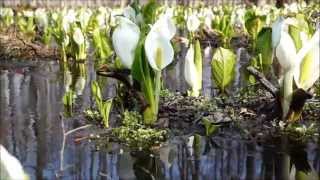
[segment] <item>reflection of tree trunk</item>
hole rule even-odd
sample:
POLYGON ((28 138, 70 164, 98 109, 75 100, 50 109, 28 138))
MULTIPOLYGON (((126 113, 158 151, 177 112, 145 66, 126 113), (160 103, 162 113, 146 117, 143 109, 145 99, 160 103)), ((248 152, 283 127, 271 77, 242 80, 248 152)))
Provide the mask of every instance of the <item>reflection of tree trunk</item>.
POLYGON ((255 167, 256 169, 255 157, 253 153, 254 153, 255 149, 255 145, 253 144, 249 144, 247 147, 247 154, 248 152, 246 164, 247 164, 247 174, 246 172, 247 176, 246 179, 249 180, 254 180, 255 178, 255 167))
POLYGON ((5 142, 7 138, 6 138, 8 130, 9 121, 8 120, 9 112, 8 114, 9 100, 9 80, 8 75, 9 73, 5 71, 1 72, 0 73, 0 85, 1 89, 0 90, 0 144, 6 144, 5 142))
POLYGON ((263 151, 263 167, 262 165, 263 173, 263 178, 261 179, 268 180, 273 180, 274 172, 274 165, 275 161, 274 158, 274 154, 273 149, 270 148, 266 146, 263 151))
POLYGON ((285 153, 282 153, 277 155, 276 160, 275 174, 278 179, 283 180, 289 180, 290 168, 290 159, 289 155, 285 153))
POLYGON ((37 110, 36 110, 38 118, 36 123, 36 129, 37 135, 36 133, 37 149, 37 162, 36 175, 37 179, 43 179, 43 171, 46 167, 47 157, 47 136, 48 124, 47 122, 49 118, 50 114, 50 109, 52 110, 50 103, 51 104, 52 103, 50 99, 50 91, 49 80, 47 79, 42 79, 39 77, 35 77, 36 83, 36 100, 37 110))

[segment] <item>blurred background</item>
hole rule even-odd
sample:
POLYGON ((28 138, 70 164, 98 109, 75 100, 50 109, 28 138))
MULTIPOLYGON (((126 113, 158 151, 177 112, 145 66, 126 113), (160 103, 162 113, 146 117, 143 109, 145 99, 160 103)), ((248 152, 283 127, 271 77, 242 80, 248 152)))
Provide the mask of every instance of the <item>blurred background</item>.
MULTIPOLYGON (((17 5, 37 7, 57 7, 70 6, 74 7, 79 6, 87 6, 91 7, 100 6, 121 6, 121 7, 125 6, 133 0, 0 0, 0 5, 3 6, 17 6, 17 5)), ((237 4, 241 3, 244 4, 256 4, 254 5, 274 4, 279 7, 286 3, 298 2, 299 1, 304 1, 308 3, 313 1, 314 2, 320 2, 320 0, 155 0, 158 2, 164 4, 179 4, 184 5, 188 4, 195 5, 201 3, 205 5, 211 4, 210 5, 222 4, 226 3, 237 4)), ((147 0, 140 0, 141 3, 149 1, 147 0)))

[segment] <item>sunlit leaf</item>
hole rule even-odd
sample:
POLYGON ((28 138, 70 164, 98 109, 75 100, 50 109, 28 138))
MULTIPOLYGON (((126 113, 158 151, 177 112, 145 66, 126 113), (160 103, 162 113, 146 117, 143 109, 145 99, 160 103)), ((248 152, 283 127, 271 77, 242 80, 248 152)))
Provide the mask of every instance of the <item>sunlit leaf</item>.
POLYGON ((257 39, 256 45, 256 49, 258 54, 261 54, 262 59, 262 63, 264 66, 268 66, 272 64, 273 60, 273 56, 272 41, 272 29, 270 28, 263 28, 259 33, 257 39))
POLYGON ((212 73, 213 79, 215 83, 220 89, 224 93, 225 89, 230 83, 233 79, 235 74, 235 70, 236 56, 230 49, 226 49, 221 47, 217 49, 216 50, 213 56, 211 64, 212 68, 212 73))

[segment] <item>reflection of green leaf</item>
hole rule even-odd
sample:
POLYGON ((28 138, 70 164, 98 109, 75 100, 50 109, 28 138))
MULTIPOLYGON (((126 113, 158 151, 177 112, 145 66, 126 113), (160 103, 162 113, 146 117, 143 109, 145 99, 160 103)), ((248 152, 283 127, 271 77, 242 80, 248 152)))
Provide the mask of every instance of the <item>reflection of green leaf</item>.
POLYGON ((212 68, 212 73, 213 79, 215 83, 220 89, 223 93, 225 90, 226 86, 228 86, 234 77, 235 73, 235 70, 236 56, 230 49, 226 49, 221 47, 217 49, 216 50, 213 56, 211 64, 212 68))
POLYGON ((91 86, 92 92, 93 97, 97 100, 102 100, 101 90, 97 81, 93 81, 91 86))
POLYGON ((65 109, 65 114, 68 116, 72 116, 73 106, 74 102, 74 98, 75 94, 74 91, 70 90, 71 91, 66 92, 63 97, 63 102, 65 109))
POLYGON ((271 65, 273 60, 272 57, 273 50, 272 47, 272 29, 268 27, 267 28, 263 28, 259 33, 257 38, 256 45, 257 54, 261 54, 262 65, 266 66, 267 67, 271 65))
POLYGON ((211 123, 208 119, 204 118, 202 120, 203 125, 204 124, 206 131, 206 136, 210 136, 214 133, 215 133, 218 128, 218 126, 211 123))

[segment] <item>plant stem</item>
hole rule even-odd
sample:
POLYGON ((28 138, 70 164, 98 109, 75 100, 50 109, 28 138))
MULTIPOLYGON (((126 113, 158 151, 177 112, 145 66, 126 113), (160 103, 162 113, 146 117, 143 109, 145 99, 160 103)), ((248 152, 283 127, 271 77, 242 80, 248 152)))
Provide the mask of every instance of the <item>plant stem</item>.
POLYGON ((158 114, 159 108, 159 99, 161 87, 161 69, 160 71, 156 71, 155 74, 155 105, 154 114, 155 112, 154 117, 156 122, 158 114))
POLYGON ((283 114, 282 118, 285 119, 287 116, 290 109, 291 102, 292 98, 293 88, 293 74, 292 70, 289 70, 289 71, 285 73, 283 83, 283 93, 282 108, 283 114))

